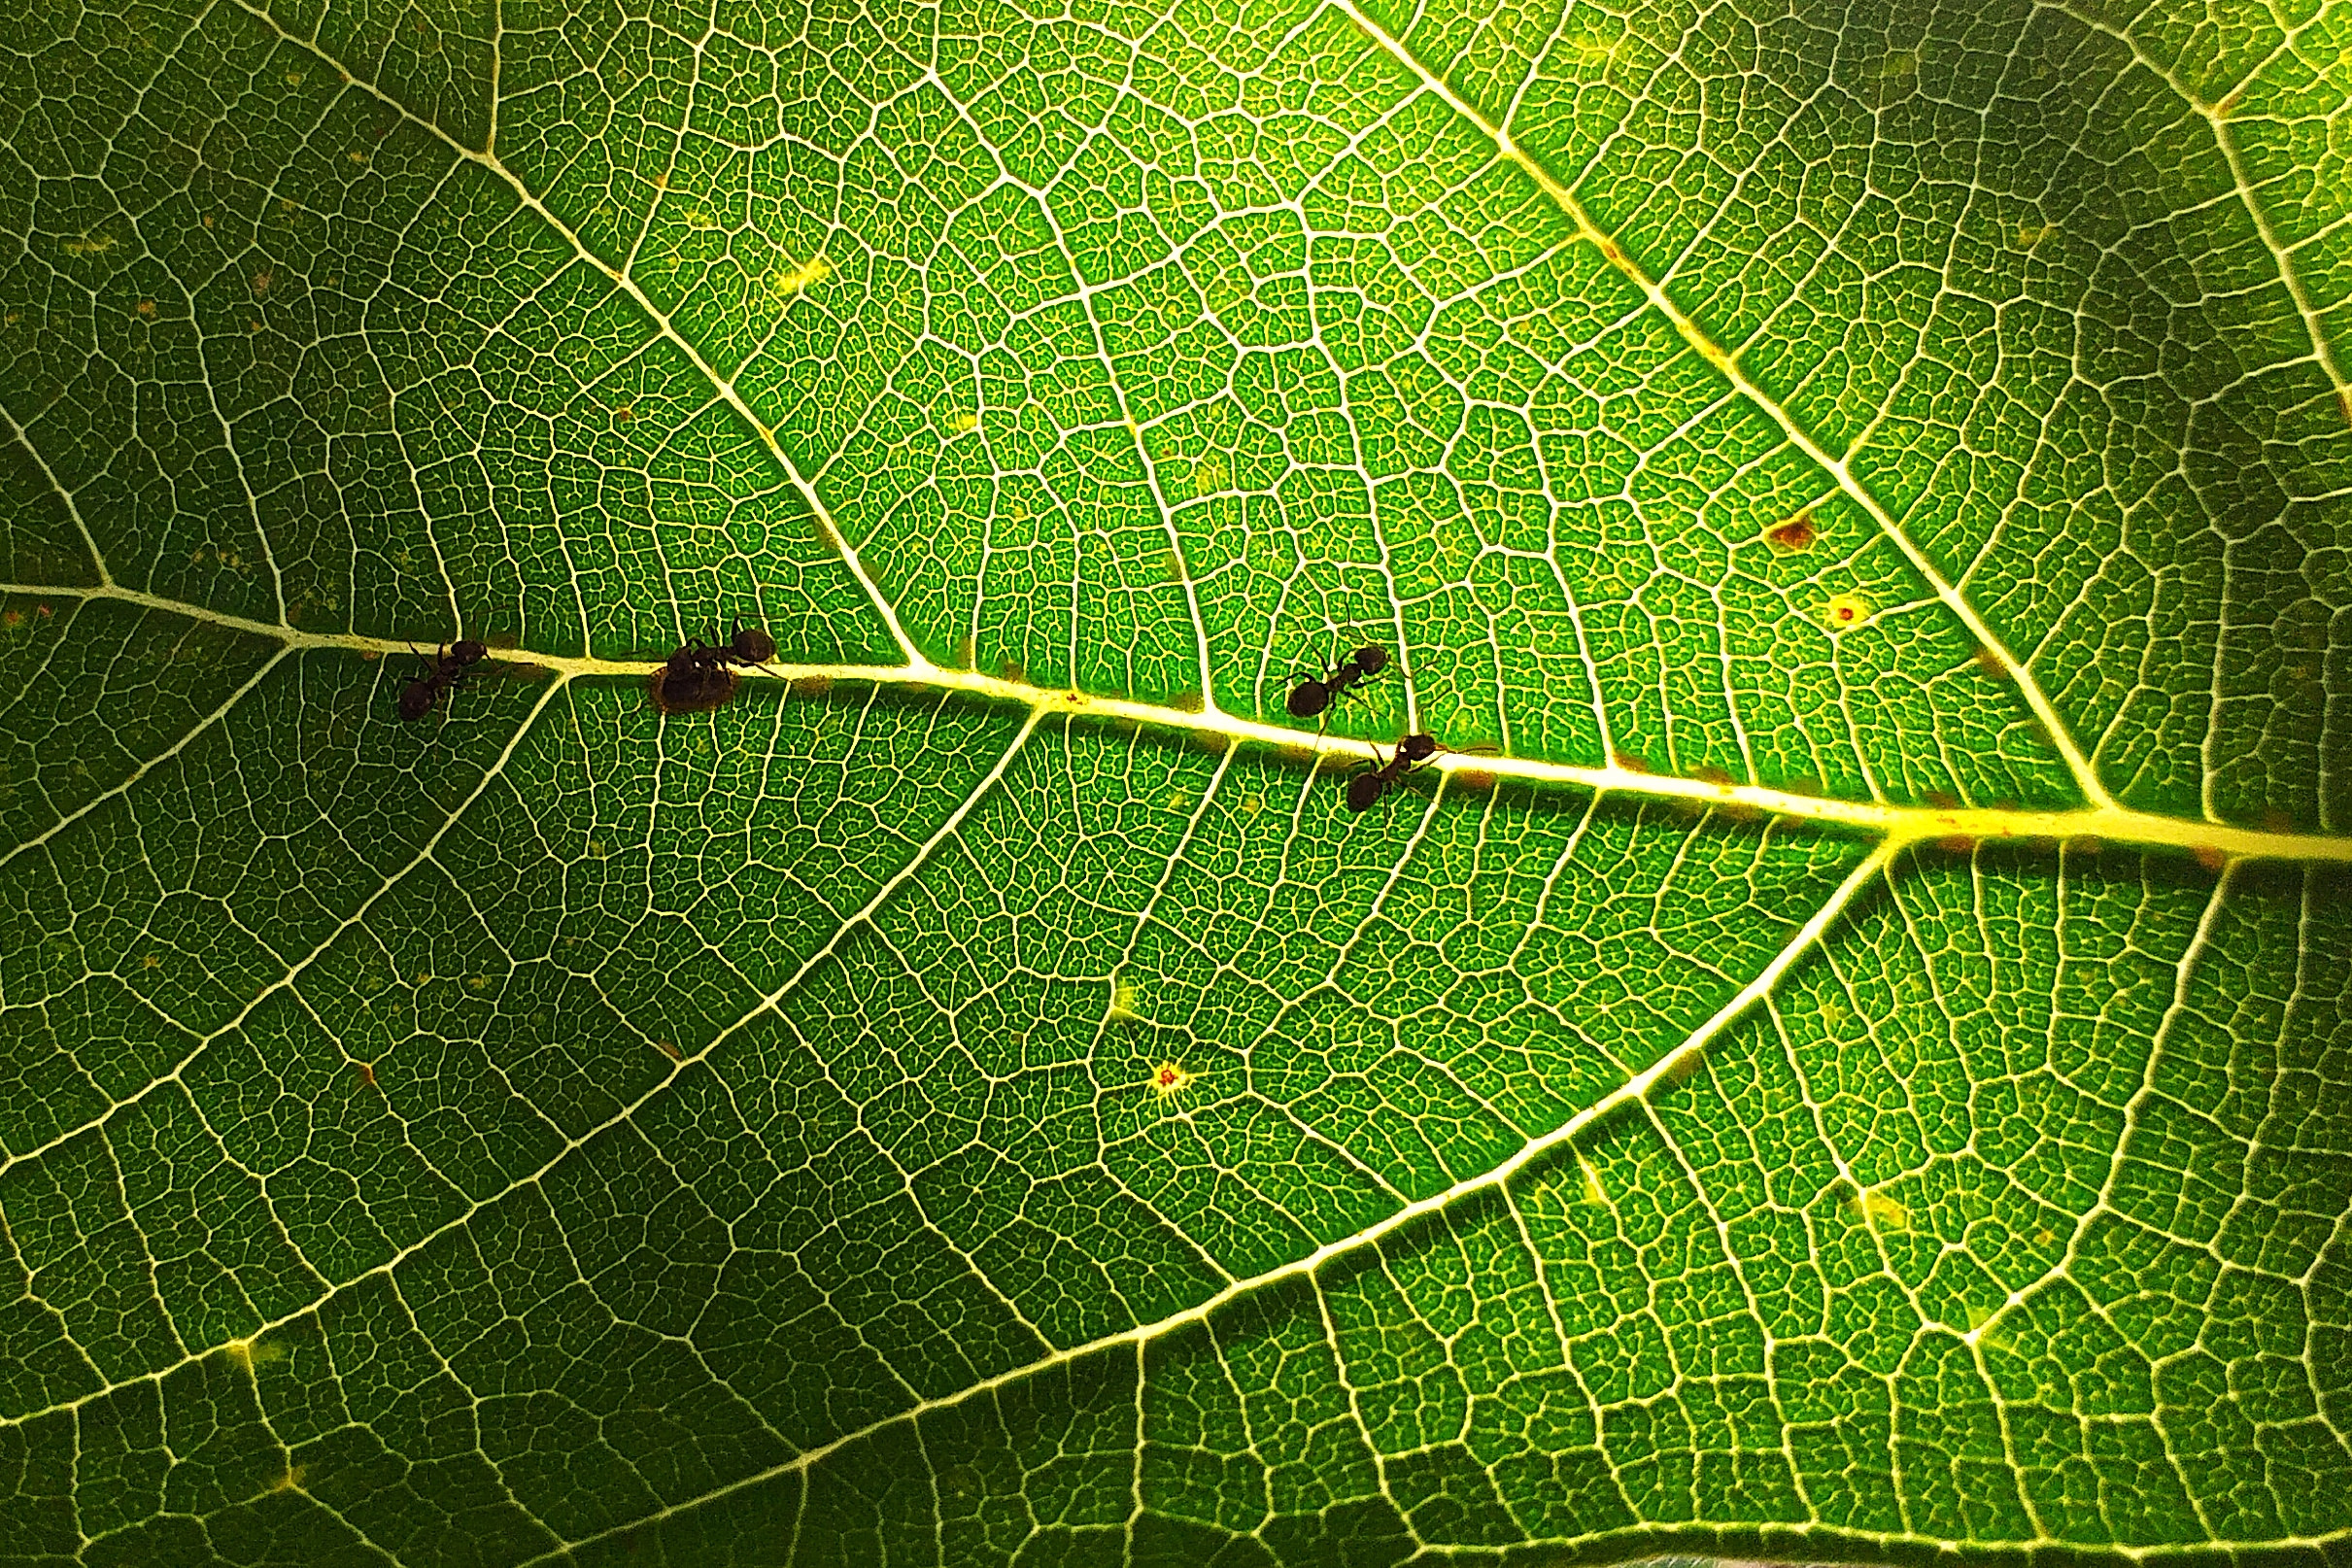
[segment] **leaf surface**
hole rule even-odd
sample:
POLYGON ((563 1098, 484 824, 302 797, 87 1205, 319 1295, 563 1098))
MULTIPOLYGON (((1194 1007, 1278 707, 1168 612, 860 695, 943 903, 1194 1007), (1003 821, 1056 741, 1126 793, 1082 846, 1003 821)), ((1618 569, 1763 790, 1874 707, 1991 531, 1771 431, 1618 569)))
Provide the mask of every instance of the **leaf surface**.
POLYGON ((1391 1562, 1655 1553, 2333 1560, 2352 1534, 2352 805, 2346 121, 2352 16, 2343 6, 1411 7, 1365 0, 1130 7, 39 5, 0 53, 0 1557, 28 1563, 1391 1562), (656 714, 643 677, 673 647, 743 620, 780 649, 716 712, 656 714), (1414 732, 1448 747, 1359 815, 1333 775, 1414 732), (492 658, 411 726, 399 693, 457 635, 490 637, 492 658), (1361 645, 1392 657, 1313 727, 1285 699, 1361 645))

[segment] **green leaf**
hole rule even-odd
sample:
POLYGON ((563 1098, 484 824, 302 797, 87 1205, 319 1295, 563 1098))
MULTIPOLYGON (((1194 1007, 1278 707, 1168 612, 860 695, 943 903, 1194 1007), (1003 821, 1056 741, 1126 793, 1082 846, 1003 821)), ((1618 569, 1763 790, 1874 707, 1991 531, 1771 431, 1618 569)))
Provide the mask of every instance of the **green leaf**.
POLYGON ((1002 5, 38 4, 0 49, 0 1562, 298 1564, 1552 1561, 1683 1551, 1926 1560, 2340 1560, 2352 1539, 2352 8, 1991 0, 1945 6, 1002 5), (657 714, 645 677, 669 649, 742 619, 781 650, 715 712, 657 714), (395 716, 423 650, 466 634, 494 651, 420 723, 395 716), (1335 776, 1412 732, 1449 747, 1359 814, 1335 776), (1313 727, 1285 699, 1361 645, 1392 657, 1313 727))

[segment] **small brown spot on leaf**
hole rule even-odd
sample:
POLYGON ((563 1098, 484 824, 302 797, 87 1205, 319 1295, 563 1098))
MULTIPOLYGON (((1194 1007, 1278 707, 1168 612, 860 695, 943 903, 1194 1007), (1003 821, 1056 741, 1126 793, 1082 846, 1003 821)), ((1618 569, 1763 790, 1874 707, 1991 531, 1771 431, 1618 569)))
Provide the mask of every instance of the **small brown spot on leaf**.
POLYGON ((1734 782, 1732 776, 1727 771, 1710 765, 1700 765, 1691 769, 1690 776, 1698 781, 1718 786, 1731 786, 1734 782))
POLYGON ((377 1087, 377 1082, 371 1062, 359 1062, 355 1065, 362 1082, 370 1088, 377 1087))
POLYGON ((2013 678, 2010 666, 1996 651, 1986 645, 1979 645, 1974 656, 1979 673, 1987 679, 2005 682, 2013 678))
POLYGON ((1784 553, 1798 553, 1810 548, 1818 537, 1812 512, 1808 509, 1765 530, 1764 537, 1773 548, 1784 553))
POLYGON ((833 686, 833 676, 817 673, 799 676, 792 681, 791 688, 796 696, 817 698, 827 695, 833 686))
POLYGON ((2228 856, 2216 845, 2199 845, 2193 852, 2197 864, 2209 872, 2220 873, 2228 865, 2228 856))
POLYGON ((1609 755, 1612 766, 1622 771, 1640 774, 1654 774, 1655 770, 1645 757, 1612 747, 1609 755))
POLYGON ((682 1061, 682 1056, 676 1045, 665 1040, 658 1040, 654 1041, 655 1047, 674 1062, 682 1061))
POLYGON ((2289 834, 2295 832, 2296 824, 2294 818, 2285 808, 2270 805, 2262 812, 2262 824, 2265 832, 2275 834, 2289 834))

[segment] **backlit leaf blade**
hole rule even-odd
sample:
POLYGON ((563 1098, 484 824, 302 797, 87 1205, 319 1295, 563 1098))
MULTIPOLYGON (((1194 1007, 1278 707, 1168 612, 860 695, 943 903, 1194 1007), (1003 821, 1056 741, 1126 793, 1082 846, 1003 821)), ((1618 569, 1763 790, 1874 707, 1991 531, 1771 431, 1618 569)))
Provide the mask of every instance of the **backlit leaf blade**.
POLYGON ((2344 464, 2341 16, 1985 7, 1900 14, 1271 7, 1049 14, 975 5, 819 12, 254 7, 34 15, 0 73, 0 412, 7 414, 0 1112, 0 1550, 28 1561, 1377 1561, 1509 1553, 2333 1555, 2343 1543, 2346 888, 2341 721, 2344 464), (1355 816, 1305 732, 1283 710, 1294 678, 1366 643, 1394 654, 1328 733, 1467 746, 1355 816), (742 616, 775 634, 779 661, 716 714, 656 716, 648 663, 742 616), (493 660, 412 727, 394 699, 459 631, 494 637, 493 660))

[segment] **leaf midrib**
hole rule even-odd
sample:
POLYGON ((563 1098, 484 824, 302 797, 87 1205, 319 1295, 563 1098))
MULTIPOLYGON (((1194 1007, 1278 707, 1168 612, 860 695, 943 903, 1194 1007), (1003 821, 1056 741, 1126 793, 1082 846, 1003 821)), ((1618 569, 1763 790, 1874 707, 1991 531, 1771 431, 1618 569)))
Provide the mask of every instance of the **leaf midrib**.
MULTIPOLYGON (((1475 753, 1441 753, 1423 766, 1436 774, 1568 789, 1811 823, 1886 838, 1903 847, 1945 841, 2152 849, 2252 862, 2352 865, 2352 835, 2232 825, 2122 806, 2035 809, 1855 801, 1754 784, 1726 783, 1635 770, 1612 763, 1592 766, 1475 753)), ((1211 710, 1197 711, 937 666, 775 663, 740 673, 747 685, 810 681, 966 696, 1004 707, 1270 749, 1304 769, 1331 762, 1381 762, 1389 756, 1383 742, 1295 730, 1211 710)), ((244 618, 133 590, 0 583, 0 595, 115 600, 280 641, 284 648, 267 662, 272 668, 289 653, 336 650, 371 660, 412 655, 410 642, 354 633, 314 632, 244 618)), ((556 690, 575 680, 642 680, 654 666, 644 662, 500 649, 496 656, 545 668, 556 690)), ((0 866, 119 795, 234 710, 227 700, 119 782, 32 837, 0 854, 0 866)))

